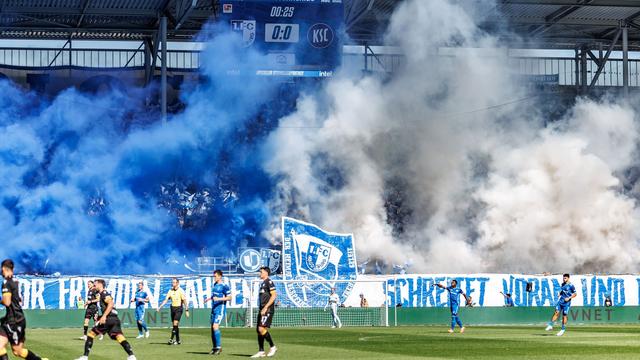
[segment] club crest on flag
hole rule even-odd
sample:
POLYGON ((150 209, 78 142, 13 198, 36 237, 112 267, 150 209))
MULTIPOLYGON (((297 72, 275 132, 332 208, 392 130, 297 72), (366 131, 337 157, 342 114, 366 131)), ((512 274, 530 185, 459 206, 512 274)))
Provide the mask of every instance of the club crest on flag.
POLYGON ((306 258, 307 266, 311 271, 318 272, 324 270, 328 266, 329 262, 329 257, 332 251, 332 247, 328 245, 320 243, 319 241, 310 241, 308 246, 306 258))
POLYGON ((321 306, 325 304, 330 293, 331 287, 335 287, 343 302, 354 287, 354 282, 334 282, 338 280, 355 280, 357 276, 357 269, 353 239, 352 235, 326 232, 315 225, 285 217, 282 222, 283 230, 283 280, 314 280, 314 283, 287 283, 285 287, 291 301, 297 306, 321 306))

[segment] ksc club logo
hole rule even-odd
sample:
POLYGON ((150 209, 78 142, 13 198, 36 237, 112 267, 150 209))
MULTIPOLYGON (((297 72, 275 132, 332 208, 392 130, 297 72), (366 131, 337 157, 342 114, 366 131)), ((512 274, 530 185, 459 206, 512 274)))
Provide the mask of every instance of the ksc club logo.
POLYGON ((285 289, 290 301, 295 305, 301 307, 310 307, 325 306, 332 287, 336 287, 336 292, 340 297, 342 302, 346 299, 355 285, 353 281, 343 282, 336 282, 336 280, 355 280, 357 276, 357 268, 352 235, 331 233, 327 232, 312 224, 305 223, 291 218, 283 218, 283 280, 314 280, 314 282, 297 282, 285 283, 285 289))
POLYGON ((334 33, 332 29, 329 25, 322 23, 317 23, 309 28, 307 36, 309 42, 313 47, 318 48, 325 48, 329 47, 332 43, 334 39, 334 33))
POLYGON ((256 35, 256 20, 231 20, 232 31, 242 34, 242 42, 244 47, 248 47, 252 45, 255 41, 256 35))

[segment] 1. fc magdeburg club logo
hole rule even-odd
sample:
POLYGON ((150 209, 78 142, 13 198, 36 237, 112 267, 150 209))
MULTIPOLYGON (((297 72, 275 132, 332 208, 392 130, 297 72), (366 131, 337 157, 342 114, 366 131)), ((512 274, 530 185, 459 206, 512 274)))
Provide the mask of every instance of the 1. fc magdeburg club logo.
POLYGON ((255 41, 256 37, 256 20, 231 20, 232 31, 242 34, 242 43, 244 47, 248 47, 252 45, 255 41))
POLYGON ((284 284, 289 300, 297 307, 313 307, 324 306, 327 302, 332 287, 336 287, 336 292, 340 297, 342 302, 346 299, 355 285, 354 281, 357 276, 357 269, 352 235, 329 233, 312 224, 305 223, 291 218, 283 218, 283 280, 313 280, 313 282, 288 282, 284 284), (346 282, 339 282, 335 280, 353 280, 346 282))

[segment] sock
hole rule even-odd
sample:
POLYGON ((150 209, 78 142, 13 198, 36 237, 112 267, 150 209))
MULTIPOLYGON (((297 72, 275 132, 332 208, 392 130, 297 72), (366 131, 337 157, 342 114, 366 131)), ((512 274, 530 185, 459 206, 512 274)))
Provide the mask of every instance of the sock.
POLYGON ((23 353, 21 354, 23 359, 30 360, 41 360, 41 358, 31 351, 26 349, 23 349, 23 353))
POLYGON ((140 321, 137 322, 137 327, 139 331, 139 335, 142 335, 143 334, 143 330, 142 325, 140 321))
POLYGON ((133 351, 132 350, 131 346, 128 341, 124 340, 126 341, 121 342, 120 344, 123 348, 125 351, 129 356, 134 355, 133 351))
POLYGON ((83 333, 86 337, 88 330, 88 326, 84 326, 83 329, 83 333))
POLYGON ((217 345, 216 348, 221 348, 221 331, 219 329, 214 331, 214 335, 216 342, 217 345))
POLYGON ((565 326, 566 326, 563 322, 561 329, 564 330, 565 330, 565 326))
POLYGON ((212 348, 214 349, 218 347, 217 343, 214 329, 212 327, 211 329, 211 334, 212 348))
POLYGON ((171 336, 171 340, 173 340, 176 336, 177 330, 177 326, 174 325, 172 329, 171 336))
POLYGON ((258 339, 259 351, 264 351, 264 341, 265 339, 263 335, 259 333, 258 334, 258 339))
POLYGON ((6 348, 0 348, 0 360, 9 360, 6 350, 6 348))
POLYGON ((456 317, 456 321, 459 327, 462 328, 463 326, 463 325, 460 318, 457 315, 456 317))
POLYGON ((179 328, 180 327, 176 326, 176 341, 179 342, 180 342, 180 339, 179 328))
POLYGON ((451 329, 452 331, 455 327, 455 316, 452 316, 451 321, 451 329))
POLYGON ((553 321, 549 321, 548 324, 549 326, 553 326, 553 321))
POLYGON ((94 339, 93 337, 89 336, 86 341, 85 344, 84 356, 89 356, 89 354, 93 345, 94 339))
POLYGON ((148 328, 146 323, 143 319, 141 322, 141 326, 144 331, 144 332, 148 332, 148 328))
POLYGON ((264 336, 264 337, 267 341, 269 343, 270 347, 273 347, 274 346, 274 342, 272 340, 270 333, 267 331, 264 336))

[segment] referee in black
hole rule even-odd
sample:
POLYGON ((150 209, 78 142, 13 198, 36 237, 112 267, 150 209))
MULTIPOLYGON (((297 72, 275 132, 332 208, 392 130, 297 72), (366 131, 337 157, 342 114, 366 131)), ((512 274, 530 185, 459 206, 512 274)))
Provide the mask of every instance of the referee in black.
POLYGON ((189 318, 189 313, 186 296, 184 292, 180 287, 178 278, 172 278, 172 287, 168 292, 165 300, 158 306, 157 311, 159 312, 162 307, 169 301, 171 301, 171 318, 173 327, 172 328, 171 337, 167 345, 179 345, 181 344, 179 328, 179 324, 184 310, 184 311, 189 318))

